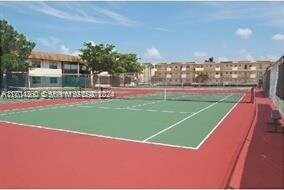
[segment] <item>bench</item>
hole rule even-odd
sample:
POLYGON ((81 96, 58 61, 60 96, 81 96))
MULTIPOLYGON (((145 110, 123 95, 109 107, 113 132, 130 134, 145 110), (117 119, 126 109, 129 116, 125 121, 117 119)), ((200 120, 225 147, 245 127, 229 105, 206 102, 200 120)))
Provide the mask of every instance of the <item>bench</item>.
POLYGON ((284 133, 284 126, 283 128, 280 121, 282 116, 281 115, 280 111, 278 110, 272 110, 271 113, 271 122, 268 123, 269 125, 267 132, 275 132, 284 133))

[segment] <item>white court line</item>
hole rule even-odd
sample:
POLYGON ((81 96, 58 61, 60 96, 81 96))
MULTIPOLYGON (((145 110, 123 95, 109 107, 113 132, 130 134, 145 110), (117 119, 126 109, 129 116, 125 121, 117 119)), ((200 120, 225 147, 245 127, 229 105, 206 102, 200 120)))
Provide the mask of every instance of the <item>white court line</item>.
POLYGON ((127 110, 140 111, 142 111, 142 109, 132 108, 127 108, 127 110))
POLYGON ((114 107, 116 108, 111 107, 107 107, 103 106, 105 107, 100 106, 102 107, 87 106, 81 105, 83 106, 79 105, 76 107, 89 108, 98 108, 103 109, 118 110, 124 110, 139 111, 154 112, 170 113, 184 114, 189 113, 191 112, 182 112, 178 111, 162 110, 146 109, 135 108, 129 107, 114 107))
POLYGON ((228 98, 234 94, 230 94, 232 95, 229 95, 222 99, 217 102, 213 103, 206 107, 192 114, 191 114, 183 119, 177 122, 166 128, 162 130, 161 130, 153 135, 143 140, 143 142, 146 142, 151 139, 168 130, 176 126, 185 121, 202 112, 217 104, 222 101, 226 100, 228 98))
MULTIPOLYGON (((174 111, 167 110, 163 110, 162 112, 167 113, 174 113, 174 111)), ((179 113, 181 113, 180 111, 179 113)), ((186 111, 185 113, 187 113, 186 111)))
POLYGON ((154 104, 162 102, 161 100, 157 100, 159 101, 153 101, 148 103, 140 104, 126 107, 129 108, 140 107, 152 104, 154 104))
POLYGON ((203 138, 203 140, 198 144, 196 148, 199 149, 203 144, 209 137, 218 127, 225 119, 233 110, 239 103, 244 97, 246 95, 243 95, 234 105, 223 117, 215 126, 206 136, 207 137, 203 138))
POLYGON ((157 110, 148 109, 145 111, 153 112, 157 112, 157 110))
POLYGON ((190 149, 196 150, 196 147, 185 146, 175 145, 163 143, 149 142, 145 142, 140 140, 126 139, 128 138, 115 137, 102 135, 87 133, 75 131, 63 129, 53 128, 37 125, 26 124, 14 122, 2 120, 0 120, 0 122, 17 125, 27 127, 33 128, 37 128, 47 130, 58 132, 64 132, 68 133, 81 135, 88 136, 103 138, 117 140, 129 142, 133 142, 142 144, 146 144, 162 146, 175 148, 190 149))

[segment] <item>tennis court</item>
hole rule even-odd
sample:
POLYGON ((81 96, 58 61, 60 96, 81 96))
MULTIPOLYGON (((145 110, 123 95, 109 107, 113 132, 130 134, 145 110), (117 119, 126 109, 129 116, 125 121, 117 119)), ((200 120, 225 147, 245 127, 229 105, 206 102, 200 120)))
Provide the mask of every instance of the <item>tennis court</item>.
POLYGON ((1 112, 0 116, 0 120, 5 122, 14 123, 30 127, 39 127, 54 130, 58 130, 75 133, 80 133, 85 135, 98 136, 108 138, 167 146, 192 149, 198 149, 207 139, 230 112, 243 98, 244 93, 222 93, 210 94, 210 98, 206 93, 191 94, 182 92, 183 93, 150 93, 139 96, 127 96, 127 98, 122 98, 102 100, 90 100, 77 103, 62 105, 56 105, 37 108, 30 108, 1 112))

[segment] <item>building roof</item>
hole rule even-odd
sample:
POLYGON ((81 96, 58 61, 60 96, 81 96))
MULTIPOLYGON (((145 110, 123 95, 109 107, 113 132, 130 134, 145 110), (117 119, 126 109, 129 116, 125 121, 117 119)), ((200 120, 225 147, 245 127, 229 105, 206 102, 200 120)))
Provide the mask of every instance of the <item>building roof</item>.
POLYGON ((276 62, 268 60, 258 60, 256 61, 229 61, 213 62, 193 62, 195 61, 189 62, 168 62, 156 63, 153 65, 172 65, 170 64, 175 65, 177 64, 184 65, 190 64, 195 65, 202 65, 202 64, 206 65, 213 64, 211 65, 218 64, 241 64, 258 63, 268 63, 272 64, 276 62))
POLYGON ((29 59, 37 59, 53 61, 58 61, 71 62, 75 62, 84 63, 82 59, 78 56, 63 54, 54 53, 46 52, 36 51, 32 51, 31 56, 30 54, 29 59))

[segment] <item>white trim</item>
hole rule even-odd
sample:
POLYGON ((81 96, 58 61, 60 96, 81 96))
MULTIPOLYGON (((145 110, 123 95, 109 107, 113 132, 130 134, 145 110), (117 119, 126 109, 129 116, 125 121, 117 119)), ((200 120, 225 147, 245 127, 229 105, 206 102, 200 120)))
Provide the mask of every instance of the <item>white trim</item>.
POLYGON ((223 117, 215 126, 206 136, 207 137, 203 138, 203 140, 198 144, 196 148, 199 149, 203 144, 209 137, 219 126, 225 119, 234 109, 244 97, 244 94, 234 105, 223 117))
POLYGON ((178 125, 183 122, 200 113, 206 110, 222 101, 223 101, 232 96, 234 94, 230 94, 232 95, 229 95, 222 99, 217 102, 213 103, 206 107, 201 109, 198 111, 193 113, 181 120, 162 130, 143 140, 143 142, 147 142, 147 141, 164 132, 178 125))

